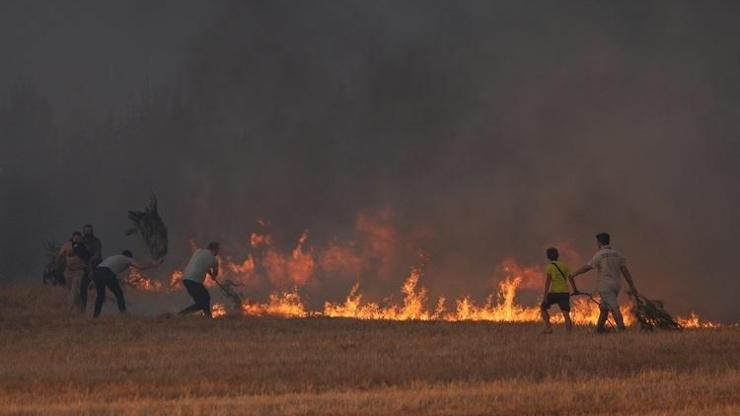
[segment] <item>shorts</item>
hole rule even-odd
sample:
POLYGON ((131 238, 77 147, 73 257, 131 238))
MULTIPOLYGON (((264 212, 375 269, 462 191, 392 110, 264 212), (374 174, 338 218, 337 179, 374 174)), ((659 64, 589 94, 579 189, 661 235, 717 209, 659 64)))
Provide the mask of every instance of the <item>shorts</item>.
POLYGON ((620 290, 611 290, 607 291, 599 291, 600 299, 601 303, 600 305, 600 309, 605 310, 619 311, 618 294, 620 290))
POLYGON ((568 312, 571 310, 570 305, 570 293, 548 293, 545 299, 541 305, 543 309, 548 309, 554 304, 558 304, 561 311, 568 312))

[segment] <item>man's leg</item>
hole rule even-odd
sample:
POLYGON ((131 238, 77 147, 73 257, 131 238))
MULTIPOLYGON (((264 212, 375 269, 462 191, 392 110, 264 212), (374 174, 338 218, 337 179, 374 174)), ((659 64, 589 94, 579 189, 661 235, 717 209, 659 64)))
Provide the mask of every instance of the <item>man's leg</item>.
POLYGON ((562 294, 558 294, 558 305, 560 309, 563 316, 567 332, 571 332, 572 328, 572 322, 570 316, 570 309, 571 311, 570 302, 570 294, 566 293, 562 294))
POLYGON ((203 307, 201 305, 199 302, 199 294, 196 287, 197 283, 196 282, 192 282, 188 280, 184 280, 182 281, 188 293, 193 299, 195 303, 185 308, 178 313, 181 314, 189 314, 199 310, 203 307))
POLYGON ((543 303, 540 308, 541 314, 545 327, 545 333, 549 333, 552 332, 549 313, 548 310, 548 306, 544 303, 543 303))
POLYGON ((618 289, 610 291, 600 293, 602 300, 602 305, 605 305, 608 310, 611 311, 612 315, 614 318, 618 329, 623 330, 625 329, 623 317, 619 308, 618 297, 618 289))
POLYGON ((201 308, 206 316, 210 318, 212 317, 211 305, 210 304, 210 294, 202 283, 200 286, 201 291, 200 298, 200 302, 201 308))
POLYGON ((82 275, 80 271, 75 270, 65 271, 65 277, 69 283, 69 302, 70 312, 76 309, 80 311, 80 288, 82 275))
POLYGON ((563 316, 565 323, 566 329, 569 333, 570 332, 572 331, 572 322, 569 311, 562 311, 563 316))
POLYGON ((596 329, 598 333, 604 333, 605 331, 605 324, 607 320, 608 316, 608 309, 602 304, 599 309, 599 314, 597 322, 597 329, 596 329))
POLYGON ((91 272, 87 268, 83 273, 83 275, 80 284, 80 304, 81 312, 85 314, 87 302, 90 282, 91 282, 91 272))
POLYGON ((623 316, 618 306, 612 308, 612 314, 616 322, 618 330, 625 330, 626 328, 624 323, 623 316))
POLYGON ((100 314, 104 303, 106 298, 106 294, 105 292, 106 286, 104 281, 100 276, 95 276, 93 280, 95 285, 96 291, 96 297, 94 307, 94 317, 98 317, 100 314))
POLYGON ((119 311, 119 312, 123 313, 126 311, 126 307, 124 295, 118 279, 114 274, 108 278, 107 285, 113 293, 115 295, 119 311))
POLYGON ((552 329, 550 320, 549 309, 553 303, 552 294, 546 293, 544 298, 540 306, 541 317, 542 317, 545 326, 544 333, 551 333, 552 329))

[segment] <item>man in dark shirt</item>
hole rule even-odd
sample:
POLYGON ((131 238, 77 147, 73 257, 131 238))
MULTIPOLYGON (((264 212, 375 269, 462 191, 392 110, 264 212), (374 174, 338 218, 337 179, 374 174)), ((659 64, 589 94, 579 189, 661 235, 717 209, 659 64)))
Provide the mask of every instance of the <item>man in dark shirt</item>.
POLYGON ((86 271, 84 276, 80 284, 80 297, 81 307, 83 311, 86 309, 88 294, 92 279, 92 271, 99 265, 102 260, 102 245, 101 240, 94 235, 93 225, 89 224, 85 224, 83 227, 83 235, 82 242, 90 255, 89 262, 89 267, 86 271))

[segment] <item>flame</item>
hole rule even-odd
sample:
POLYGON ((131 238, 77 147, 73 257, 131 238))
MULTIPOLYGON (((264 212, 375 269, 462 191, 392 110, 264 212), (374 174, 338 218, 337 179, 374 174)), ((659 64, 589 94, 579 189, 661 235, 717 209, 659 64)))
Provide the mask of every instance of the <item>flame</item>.
MULTIPOLYGON (((524 283, 535 278, 537 268, 520 266, 511 259, 506 259, 499 268, 505 273, 505 278, 498 283, 496 292, 490 294, 482 304, 477 304, 469 295, 453 301, 454 310, 448 310, 446 297, 439 297, 431 310, 427 290, 419 284, 423 273, 420 267, 413 268, 400 289, 403 299, 400 304, 383 305, 365 300, 358 283, 354 284, 343 303, 325 302, 323 310, 312 312, 304 305, 296 286, 291 291, 270 293, 267 303, 245 303, 241 305, 241 314, 257 316, 274 316, 288 318, 301 318, 311 316, 337 317, 367 320, 423 320, 514 322, 539 322, 541 318, 539 306, 524 306, 517 303, 517 293, 528 286, 524 283)), ((575 325, 594 325, 599 315, 598 297, 593 301, 585 296, 571 299, 571 318, 575 325)), ((677 317, 676 321, 686 328, 715 328, 721 325, 710 321, 702 321, 695 312, 685 318, 677 317)), ((136 273, 137 289, 155 291, 167 290, 161 283, 145 278, 136 273)), ((626 326, 636 323, 630 306, 621 305, 621 310, 626 326)), ((171 288, 182 280, 182 272, 174 271, 171 277, 171 288)), ((222 305, 214 305, 214 316, 221 316, 227 313, 222 305)), ((552 322, 558 323, 564 320, 556 310, 551 313, 552 322)), ((241 270, 252 270, 251 262, 247 262, 241 270)))
POLYGON ((432 311, 426 310, 427 296, 426 289, 417 285, 422 271, 418 268, 414 268, 404 283, 401 290, 404 296, 403 304, 382 307, 376 303, 370 302, 363 304, 362 295, 359 291, 359 284, 355 284, 344 303, 340 304, 325 303, 323 312, 324 316, 363 319, 408 320, 432 320, 441 318, 444 305, 444 297, 437 301, 437 307, 432 311))
POLYGON ((385 278, 390 278, 401 263, 399 254, 404 248, 401 244, 397 231, 390 225, 391 215, 390 210, 384 210, 376 215, 358 214, 354 226, 358 236, 356 240, 342 241, 335 239, 319 250, 314 250, 309 244, 309 232, 305 231, 301 233, 293 247, 289 250, 281 249, 271 234, 266 229, 270 223, 262 219, 258 219, 259 231, 250 233, 248 244, 250 251, 242 258, 220 258, 221 277, 254 288, 268 284, 279 290, 316 285, 316 276, 324 278, 356 278, 361 275, 369 274, 385 278))
POLYGON ((227 267, 231 272, 242 275, 247 275, 253 273, 255 269, 255 264, 254 259, 250 254, 243 262, 239 263, 234 263, 230 261, 226 264, 227 267))
POLYGON ((212 316, 214 318, 218 318, 226 315, 227 314, 225 306, 222 304, 214 304, 211 306, 212 316))
POLYGON ((144 276, 138 269, 131 267, 129 271, 128 275, 126 279, 126 283, 135 288, 139 290, 146 291, 162 291, 164 288, 163 284, 159 281, 150 279, 144 276))
POLYGON ((715 322, 709 321, 702 321, 698 314, 691 312, 688 317, 679 317, 675 320, 684 328, 717 328, 721 326, 720 324, 715 322))
POLYGON ((255 304, 245 303, 241 306, 243 314, 261 316, 268 315, 289 318, 300 318, 309 316, 296 288, 289 292, 285 292, 280 294, 276 293, 270 294, 268 303, 262 304, 255 304))
POLYGON ((173 288, 180 286, 178 285, 182 282, 183 276, 183 272, 179 270, 175 270, 171 275, 170 280, 170 287, 173 288))
MULTIPOLYGON (((484 304, 479 306, 469 297, 464 297, 455 301, 455 311, 446 311, 446 298, 440 297, 432 310, 427 309, 428 302, 426 289, 418 285, 421 273, 418 268, 413 269, 400 290, 404 296, 402 304, 383 307, 373 302, 363 302, 363 296, 359 290, 359 284, 355 284, 344 302, 337 304, 326 301, 322 315, 332 317, 338 317, 362 319, 411 320, 481 321, 504 322, 540 322, 540 310, 538 306, 526 307, 516 303, 517 291, 521 288, 524 277, 519 273, 524 270, 529 272, 532 268, 508 267, 512 265, 510 261, 502 268, 510 275, 498 284, 497 292, 488 296, 484 304)), ((586 299, 575 299, 572 306, 571 317, 575 324, 593 324, 599 315, 598 305, 586 299)), ((626 324, 631 324, 632 320, 628 307, 622 309, 626 324)), ((553 321, 562 322, 562 317, 553 313, 553 321)))
POLYGON ((251 247, 256 248, 263 246, 272 246, 272 240, 271 236, 266 234, 252 233, 250 237, 250 243, 251 247))
MULTIPOLYGON (((374 302, 365 301, 358 282, 354 285, 344 301, 340 303, 325 302, 322 312, 310 312, 304 304, 296 287, 287 292, 274 292, 270 294, 267 303, 254 303, 246 302, 241 305, 241 313, 246 315, 261 316, 274 316, 286 318, 304 318, 310 316, 336 317, 369 320, 423 320, 514 322, 537 322, 541 320, 539 306, 525 306, 518 304, 516 300, 518 291, 524 287, 523 283, 531 273, 534 268, 520 267, 508 259, 500 268, 508 274, 497 286, 496 292, 489 295, 483 304, 479 305, 468 296, 454 300, 455 310, 447 310, 445 297, 438 298, 433 309, 428 308, 430 302, 426 288, 420 286, 421 268, 413 268, 401 287, 402 303, 382 306, 374 302)), ((591 325, 595 323, 599 314, 598 300, 581 297, 571 299, 571 318, 576 325, 591 325)), ((161 283, 145 278, 137 271, 132 270, 133 278, 129 277, 129 282, 134 281, 133 286, 143 291, 161 291, 168 290, 161 283)), ((676 317, 677 322, 686 328, 718 328, 720 324, 709 321, 704 321, 694 312, 687 317, 676 317)), ((626 325, 631 325, 635 323, 630 306, 623 305, 621 309, 626 325)), ((212 307, 214 318, 226 315, 225 306, 215 303, 212 307)), ((182 278, 182 272, 176 271, 172 273, 171 285, 176 285, 182 278)), ((558 312, 551 313, 553 322, 562 322, 563 318, 558 312)))
MULTIPOLYGON (((479 303, 469 296, 449 300, 445 297, 429 300, 429 292, 421 285, 422 267, 413 267, 400 289, 401 300, 396 302, 384 301, 380 303, 368 301, 361 291, 359 283, 354 284, 343 302, 324 302, 322 310, 312 311, 303 303, 298 289, 312 283, 315 276, 350 276, 371 275, 385 278, 397 264, 397 252, 403 248, 398 233, 389 224, 389 212, 376 217, 359 214, 354 227, 361 237, 348 242, 342 242, 335 239, 317 251, 308 245, 309 237, 308 231, 302 232, 291 250, 280 250, 274 243, 273 237, 265 231, 255 232, 249 235, 250 252, 241 260, 218 257, 220 276, 233 282, 239 287, 258 288, 267 282, 276 289, 265 303, 244 301, 239 308, 242 314, 258 316, 269 315, 290 318, 317 316, 385 320, 422 320, 516 322, 537 322, 541 321, 539 303, 530 306, 521 304, 517 298, 521 291, 541 290, 544 282, 541 267, 522 266, 512 258, 505 259, 497 268, 495 290, 479 303)), ((598 298, 574 297, 571 301, 571 319, 577 325, 593 325, 599 316, 598 298)), ((179 287, 183 272, 176 270, 171 273, 169 287, 143 276, 133 269, 127 282, 138 289, 146 291, 166 291, 179 287)), ((687 317, 678 317, 676 321, 686 328, 715 328, 720 324, 702 320, 693 312, 687 317)), ((623 305, 621 309, 626 325, 633 325, 636 321, 629 306, 623 305)), ((558 309, 554 308, 551 312, 551 318, 555 323, 564 321, 558 309)), ((214 305, 214 315, 222 316, 227 311, 222 305, 214 305)), ((559 244, 571 259, 579 255, 563 244, 559 244)), ((215 289, 215 282, 207 278, 204 285, 215 289)), ((419 250, 419 260, 422 264, 427 256, 419 250)), ((259 220, 259 226, 268 227, 269 221, 259 220)))

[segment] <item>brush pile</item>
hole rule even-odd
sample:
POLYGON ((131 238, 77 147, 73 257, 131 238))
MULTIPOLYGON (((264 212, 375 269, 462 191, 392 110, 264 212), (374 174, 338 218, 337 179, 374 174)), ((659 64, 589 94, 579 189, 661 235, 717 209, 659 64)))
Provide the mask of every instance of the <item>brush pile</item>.
POLYGON ((633 312, 642 330, 664 329, 677 330, 682 329, 681 325, 675 321, 671 315, 665 310, 661 301, 655 300, 651 300, 639 295, 631 294, 634 304, 633 312))
POLYGON ((127 231, 126 235, 139 234, 142 238, 148 249, 152 259, 156 261, 162 259, 167 254, 168 246, 168 235, 167 228, 159 214, 157 208, 157 200, 155 195, 152 195, 149 205, 142 211, 128 211, 128 218, 133 222, 134 227, 127 231))
POLYGON ((43 284, 50 284, 54 286, 59 285, 64 285, 66 282, 64 275, 64 263, 57 261, 57 256, 61 248, 59 245, 52 241, 46 241, 44 247, 47 257, 47 262, 44 268, 43 275, 43 284))

